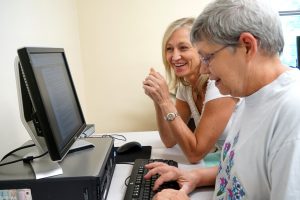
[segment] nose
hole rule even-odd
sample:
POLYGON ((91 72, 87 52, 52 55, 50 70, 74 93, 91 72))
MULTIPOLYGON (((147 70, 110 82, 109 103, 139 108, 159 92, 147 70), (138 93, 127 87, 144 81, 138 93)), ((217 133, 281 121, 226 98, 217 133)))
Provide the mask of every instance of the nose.
POLYGON ((205 64, 201 62, 200 71, 201 74, 210 74, 209 67, 205 64))
POLYGON ((179 51, 175 49, 173 52, 172 59, 174 61, 180 59, 181 57, 180 51, 179 51))

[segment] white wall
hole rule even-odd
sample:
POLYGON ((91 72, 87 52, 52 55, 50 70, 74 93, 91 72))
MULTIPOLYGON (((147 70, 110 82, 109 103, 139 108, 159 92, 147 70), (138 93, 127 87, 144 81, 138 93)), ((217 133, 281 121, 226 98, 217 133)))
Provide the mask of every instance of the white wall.
POLYGON ((0 90, 1 94, 0 101, 0 158, 9 151, 24 143, 29 137, 25 129, 21 123, 19 113, 14 70, 14 61, 18 48, 26 46, 38 46, 61 47, 65 49, 73 76, 74 81, 77 88, 80 100, 85 110, 85 101, 83 71, 81 59, 79 38, 78 21, 77 6, 75 0, 0 0, 0 66, 0 90))
POLYGON ((208 0, 191 0, 187 1, 177 0, 149 0, 151 1, 140 0, 77 0, 78 4, 80 24, 80 37, 82 48, 83 61, 86 74, 87 114, 86 112, 87 121, 96 124, 96 128, 98 132, 112 132, 133 131, 156 130, 156 124, 153 103, 144 93, 142 87, 142 82, 152 66, 165 75, 161 57, 161 42, 164 31, 168 24, 174 20, 181 17, 197 17, 203 8, 208 2, 208 0))

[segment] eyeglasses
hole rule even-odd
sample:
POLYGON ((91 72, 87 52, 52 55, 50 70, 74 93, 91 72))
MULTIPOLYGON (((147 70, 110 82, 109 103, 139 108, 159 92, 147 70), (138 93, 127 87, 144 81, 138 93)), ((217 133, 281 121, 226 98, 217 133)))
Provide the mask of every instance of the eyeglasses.
POLYGON ((207 65, 208 67, 210 63, 214 56, 221 51, 227 47, 229 46, 227 45, 225 46, 224 46, 217 50, 212 53, 209 54, 205 56, 201 56, 200 58, 203 64, 207 65))

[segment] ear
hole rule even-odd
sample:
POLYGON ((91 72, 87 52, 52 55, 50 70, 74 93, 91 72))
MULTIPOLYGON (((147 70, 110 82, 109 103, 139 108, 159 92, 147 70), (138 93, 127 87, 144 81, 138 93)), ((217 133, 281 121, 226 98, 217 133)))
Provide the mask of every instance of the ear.
POLYGON ((245 54, 248 59, 251 59, 257 52, 258 48, 258 44, 257 40, 251 33, 247 32, 242 32, 239 39, 239 44, 240 42, 241 46, 245 48, 245 54))

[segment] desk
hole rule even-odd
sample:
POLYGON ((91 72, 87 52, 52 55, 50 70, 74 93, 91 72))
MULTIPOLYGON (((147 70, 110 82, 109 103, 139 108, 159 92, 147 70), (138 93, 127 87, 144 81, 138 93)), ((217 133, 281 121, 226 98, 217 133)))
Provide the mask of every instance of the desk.
MULTIPOLYGON (((190 169, 202 167, 204 163, 194 164, 195 165, 190 164, 183 154, 179 147, 177 145, 172 148, 165 148, 162 143, 160 139, 158 131, 150 131, 148 132, 137 132, 115 133, 126 136, 127 141, 115 140, 114 145, 119 146, 127 142, 134 141, 138 141, 144 146, 152 146, 151 158, 155 158, 170 159, 177 161, 179 165, 178 167, 184 169, 190 169)), ((109 191, 107 198, 107 200, 123 200, 126 191, 125 180, 130 174, 132 169, 132 165, 118 164, 117 163, 114 173, 109 191)), ((212 199, 213 193, 213 187, 205 188, 198 189, 194 192, 190 194, 190 198, 193 199, 204 200, 208 200, 212 199)), ((102 135, 100 134, 94 134, 93 136, 102 135)))

